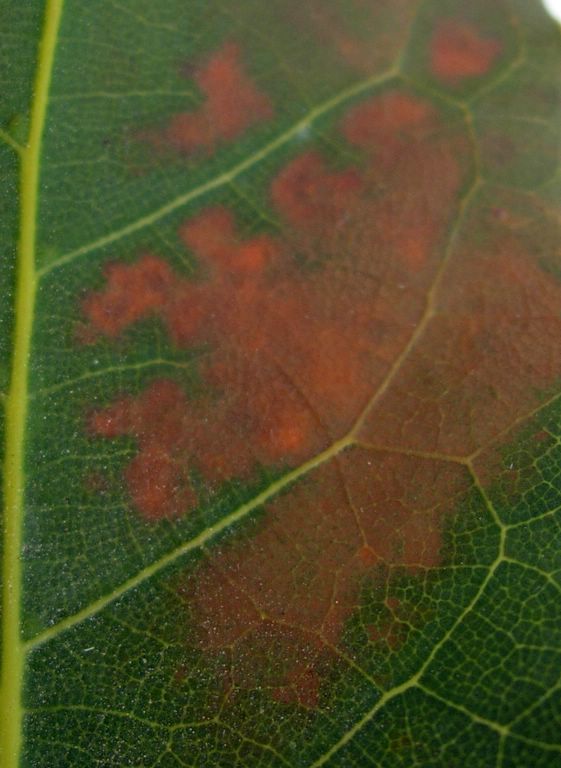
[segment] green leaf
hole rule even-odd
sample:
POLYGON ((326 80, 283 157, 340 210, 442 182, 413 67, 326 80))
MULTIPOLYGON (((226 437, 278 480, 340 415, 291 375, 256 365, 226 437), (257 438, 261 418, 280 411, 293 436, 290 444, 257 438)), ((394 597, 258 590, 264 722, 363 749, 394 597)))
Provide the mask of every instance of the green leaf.
POLYGON ((561 269, 559 257, 559 29, 536 0, 239 0, 236 4, 203 0, 4 1, 1 5, 0 161, 2 172, 0 354, 4 441, 2 685, 0 701, 1 766, 318 768, 324 766, 551 768, 561 764, 561 269))

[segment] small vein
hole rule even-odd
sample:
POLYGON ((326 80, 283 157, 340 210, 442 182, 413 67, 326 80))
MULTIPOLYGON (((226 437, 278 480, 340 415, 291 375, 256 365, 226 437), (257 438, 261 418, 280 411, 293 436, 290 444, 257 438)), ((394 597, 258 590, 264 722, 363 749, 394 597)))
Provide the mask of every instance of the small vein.
POLYGON ((21 156, 24 151, 24 147, 19 143, 4 129, 0 128, 0 141, 1 141, 13 150, 15 151, 18 156, 21 156))
POLYGON ((376 452, 396 454, 419 458, 428 460, 467 465, 468 461, 466 457, 453 455, 444 454, 437 452, 424 451, 412 449, 402 448, 373 443, 369 441, 357 440, 356 445, 365 449, 376 452))
MULTIPOLYGON (((531 704, 525 711, 518 714, 512 721, 510 725, 511 728, 521 721, 526 718, 534 711, 540 707, 550 698, 560 690, 561 686, 561 680, 558 680, 558 682, 541 696, 537 698, 531 704)), ((511 735, 518 736, 515 732, 511 735)))
POLYGON ((131 98, 151 98, 164 97, 193 99, 194 95, 194 91, 190 90, 168 90, 136 91, 132 89, 124 92, 112 91, 80 92, 80 93, 59 94, 51 97, 51 102, 64 102, 81 100, 100 99, 114 99, 120 101, 131 98))
POLYGON ((531 518, 522 520, 518 522, 514 523, 506 524, 508 531, 525 526, 529 527, 536 523, 554 516, 561 511, 561 505, 540 514, 531 518))
POLYGON ((470 718, 474 722, 487 727, 496 732, 502 736, 509 736, 509 726, 504 726, 496 722, 483 717, 473 712, 466 707, 453 701, 447 699, 426 686, 424 683, 418 682, 417 686, 422 692, 444 704, 449 707, 458 711, 470 718))
POLYGON ((511 59, 507 66, 498 73, 496 77, 488 79, 473 95, 466 100, 466 104, 470 106, 477 102, 481 98, 487 95, 510 79, 517 71, 521 66, 527 62, 528 55, 526 38, 516 17, 511 17, 511 22, 517 38, 518 44, 518 49, 515 56, 511 59))
POLYGON ((225 728, 236 734, 244 743, 251 744, 266 752, 269 752, 279 759, 281 763, 289 768, 293 768, 291 763, 279 752, 272 746, 253 739, 244 734, 232 725, 223 721, 217 721, 217 725, 220 724, 220 726, 225 728))
POLYGON ((557 744, 549 744, 549 743, 527 737, 520 734, 511 732, 508 736, 513 739, 529 745, 537 747, 546 751, 551 751, 556 752, 561 754, 561 745, 557 744))
POLYGON ((63 381, 49 387, 38 389, 30 394, 30 398, 49 396, 59 391, 79 385, 90 380, 114 374, 125 373, 131 371, 139 371, 146 368, 159 367, 167 367, 183 369, 193 368, 194 361, 199 358, 194 357, 190 360, 186 361, 176 361, 163 358, 154 358, 133 363, 101 368, 89 371, 77 377, 63 381))
POLYGON ((468 460, 471 462, 479 456, 482 452, 486 450, 514 429, 537 415, 543 410, 557 402, 561 397, 561 392, 558 392, 528 411, 518 417, 512 421, 492 438, 486 442, 469 455, 468 460))
POLYGON ((110 3, 116 10, 120 11, 123 15, 131 17, 136 22, 150 29, 160 29, 171 32, 176 33, 182 28, 175 23, 171 24, 167 24, 149 19, 144 16, 140 13, 134 11, 115 0, 111 0, 110 3))
POLYGON ((131 720, 151 728, 156 729, 170 730, 170 726, 162 723, 144 718, 130 712, 108 708, 98 707, 81 704, 63 704, 50 706, 34 708, 24 708, 25 714, 35 714, 40 715, 46 713, 69 712, 81 712, 108 716, 131 720))
POLYGON ((409 680, 404 683, 391 689, 382 695, 376 702, 373 707, 369 710, 327 751, 307 767, 309 768, 319 768, 327 763, 330 759, 353 739, 373 718, 381 709, 393 699, 410 689, 414 684, 409 680))
POLYGON ((504 559, 505 547, 506 541, 507 527, 500 517, 495 507, 480 480, 476 470, 471 460, 468 459, 465 463, 469 471, 475 486, 492 518, 499 530, 501 535, 501 559, 504 559))
POLYGON ((541 569, 526 562, 505 555, 504 561, 520 567, 523 569, 530 571, 534 573, 554 587, 555 590, 561 594, 561 585, 554 579, 552 575, 541 569))

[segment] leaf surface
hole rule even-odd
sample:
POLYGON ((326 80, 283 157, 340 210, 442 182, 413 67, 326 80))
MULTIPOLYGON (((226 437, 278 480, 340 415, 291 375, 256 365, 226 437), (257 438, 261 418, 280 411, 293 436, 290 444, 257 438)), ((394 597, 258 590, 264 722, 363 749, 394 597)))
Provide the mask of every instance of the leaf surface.
POLYGON ((549 767, 561 764, 561 528, 561 267, 559 259, 559 30, 535 1, 388 0, 181 2, 47 0, 3 5, 0 161, 4 175, 1 270, 6 299, 0 308, 4 443, 3 632, 1 709, 3 766, 241 766, 256 768, 340 766, 549 767))

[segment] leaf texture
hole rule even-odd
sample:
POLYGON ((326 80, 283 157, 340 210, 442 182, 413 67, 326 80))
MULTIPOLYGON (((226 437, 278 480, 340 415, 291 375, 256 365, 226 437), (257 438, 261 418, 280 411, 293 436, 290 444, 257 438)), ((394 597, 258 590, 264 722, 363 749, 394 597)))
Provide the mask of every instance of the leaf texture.
POLYGON ((198 2, 130 0, 6 2, 2 4, 0 162, 6 183, 2 193, 0 345, 4 444, 1 754, 2 766, 318 768, 408 767, 551 768, 561 764, 561 442, 561 263, 559 257, 559 30, 535 0, 346 0, 198 2))

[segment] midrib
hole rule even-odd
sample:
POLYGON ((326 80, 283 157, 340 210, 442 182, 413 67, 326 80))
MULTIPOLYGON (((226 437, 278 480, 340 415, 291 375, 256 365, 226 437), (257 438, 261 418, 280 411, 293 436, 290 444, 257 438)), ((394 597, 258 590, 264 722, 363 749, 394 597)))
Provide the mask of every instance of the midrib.
POLYGON ((30 352, 36 289, 36 271, 35 262, 41 150, 55 50, 64 0, 46 0, 44 26, 38 50, 38 62, 30 118, 30 129, 28 141, 21 153, 20 190, 20 220, 14 309, 15 317, 10 385, 6 402, 4 475, 3 588, 2 665, 2 685, 0 691, 0 756, 2 768, 18 768, 20 761, 22 725, 22 691, 24 668, 24 652, 21 640, 21 554, 25 483, 25 436, 27 420, 29 357, 30 352))

